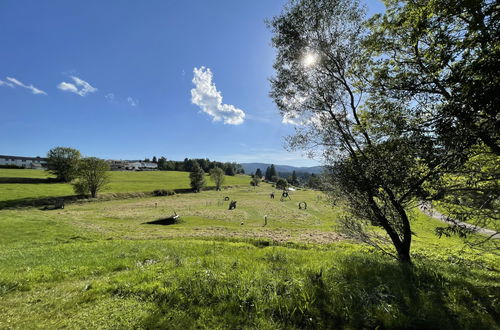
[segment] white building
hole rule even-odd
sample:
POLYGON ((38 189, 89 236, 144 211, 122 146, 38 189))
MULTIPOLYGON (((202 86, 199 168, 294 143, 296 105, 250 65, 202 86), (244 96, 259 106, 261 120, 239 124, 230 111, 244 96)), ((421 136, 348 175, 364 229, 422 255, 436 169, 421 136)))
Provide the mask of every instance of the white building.
POLYGON ((0 166, 5 165, 12 165, 25 168, 34 169, 46 169, 46 163, 47 159, 39 157, 24 157, 18 156, 0 155, 0 166))
POLYGON ((107 160, 107 161, 110 166, 110 170, 114 171, 125 170, 136 171, 153 170, 157 170, 159 166, 155 163, 151 162, 146 162, 138 160, 107 160))
POLYGON ((141 171, 146 170, 157 170, 158 168, 157 164, 155 163, 150 162, 134 161, 135 162, 130 162, 126 165, 126 169, 129 170, 141 171))

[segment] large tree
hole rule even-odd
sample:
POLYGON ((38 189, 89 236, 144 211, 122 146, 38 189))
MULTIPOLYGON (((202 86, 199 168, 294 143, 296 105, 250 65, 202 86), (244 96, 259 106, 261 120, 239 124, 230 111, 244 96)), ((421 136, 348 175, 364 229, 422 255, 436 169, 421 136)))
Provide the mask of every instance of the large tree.
POLYGON ((384 14, 377 15, 371 19, 370 26, 371 32, 367 42, 368 49, 372 52, 374 76, 371 82, 375 91, 385 98, 411 100, 414 107, 419 107, 422 117, 427 118, 429 127, 451 148, 457 153, 467 153, 469 147, 482 143, 500 157, 500 8, 497 0, 459 0, 417 1, 385 0, 386 10, 384 14))
POLYGON ((107 183, 109 183, 109 164, 104 160, 94 157, 82 158, 78 163, 76 179, 73 185, 76 193, 83 195, 89 195, 93 198, 97 197, 97 193, 104 188, 107 183))
POLYGON ((200 192, 203 188, 205 185, 205 173, 198 163, 199 162, 193 161, 191 162, 192 166, 190 175, 190 183, 192 188, 194 192, 200 192))
MULTIPOLYGON (((371 32, 365 42, 366 50, 371 59, 370 67, 372 71, 370 78, 372 101, 378 105, 404 106, 407 113, 413 112, 421 116, 418 128, 437 138, 436 144, 445 150, 449 163, 446 170, 426 185, 430 193, 427 199, 440 201, 452 219, 498 230, 498 207, 500 179, 500 52, 500 7, 497 0, 475 0, 407 1, 387 0, 385 13, 373 17, 369 24, 371 32)), ((447 232, 467 233, 469 228, 457 222, 447 232)))
POLYGON ((212 169, 209 172, 211 180, 215 183, 216 189, 218 191, 222 190, 221 189, 221 187, 225 180, 225 176, 224 171, 220 168, 216 167, 212 169))
POLYGON ((411 263, 410 251, 412 236, 409 212, 423 193, 422 184, 449 166, 442 149, 436 147, 433 135, 425 131, 418 112, 407 111, 404 103, 384 103, 382 99, 375 99, 366 83, 371 77, 361 38, 367 33, 364 29, 364 11, 357 0, 293 0, 282 14, 274 18, 270 23, 274 36, 272 41, 277 51, 275 63, 276 76, 271 80, 272 88, 271 95, 286 121, 297 124, 296 134, 288 139, 289 147, 296 148, 321 150, 328 174, 322 186, 329 185, 329 192, 336 200, 340 197, 350 215, 343 220, 345 231, 395 257, 404 263, 411 263), (380 235, 371 230, 372 226, 382 227, 387 235, 380 235))
POLYGON ((57 179, 64 182, 69 182, 74 179, 77 173, 77 166, 81 155, 79 151, 75 149, 67 147, 57 147, 48 151, 47 156, 47 167, 49 172, 57 176, 57 179))

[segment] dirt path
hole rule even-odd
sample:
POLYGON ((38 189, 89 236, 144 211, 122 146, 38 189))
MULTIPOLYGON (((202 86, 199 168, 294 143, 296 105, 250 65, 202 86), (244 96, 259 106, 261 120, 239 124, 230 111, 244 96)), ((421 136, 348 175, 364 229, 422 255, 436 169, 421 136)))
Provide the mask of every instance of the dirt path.
POLYGON ((500 233, 493 230, 488 229, 475 226, 475 225, 455 220, 451 220, 446 216, 440 213, 432 208, 428 206, 419 206, 420 210, 426 214, 436 219, 448 224, 456 224, 470 229, 476 232, 484 235, 489 236, 493 239, 500 239, 500 233))

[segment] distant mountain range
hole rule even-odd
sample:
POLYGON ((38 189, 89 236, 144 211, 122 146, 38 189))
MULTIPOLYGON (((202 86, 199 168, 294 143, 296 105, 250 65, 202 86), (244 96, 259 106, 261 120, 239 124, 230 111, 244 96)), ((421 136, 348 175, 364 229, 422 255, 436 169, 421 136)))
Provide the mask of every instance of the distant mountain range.
MULTIPOLYGON (((274 165, 278 173, 290 173, 294 171, 298 173, 302 172, 303 173, 320 174, 324 168, 322 166, 306 167, 297 167, 286 165, 278 165, 274 165)), ((271 164, 261 163, 241 163, 242 166, 246 174, 250 174, 255 172, 259 167, 264 175, 268 166, 271 166, 271 164)))

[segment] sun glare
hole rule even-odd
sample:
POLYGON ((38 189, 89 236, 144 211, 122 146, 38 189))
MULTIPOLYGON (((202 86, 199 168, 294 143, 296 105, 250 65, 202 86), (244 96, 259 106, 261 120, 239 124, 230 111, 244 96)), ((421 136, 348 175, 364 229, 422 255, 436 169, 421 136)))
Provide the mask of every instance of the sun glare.
POLYGON ((308 53, 303 57, 302 62, 305 67, 310 67, 316 64, 317 60, 317 55, 313 53, 308 53))

